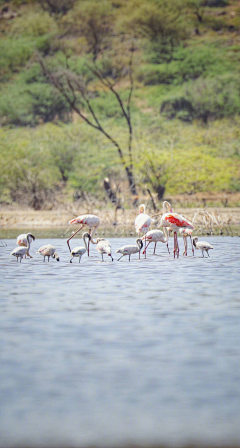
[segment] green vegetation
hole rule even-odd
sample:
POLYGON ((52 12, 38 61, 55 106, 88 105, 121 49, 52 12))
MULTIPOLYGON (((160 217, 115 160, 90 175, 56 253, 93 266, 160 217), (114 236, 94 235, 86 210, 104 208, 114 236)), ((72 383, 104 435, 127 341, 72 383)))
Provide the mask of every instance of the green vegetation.
POLYGON ((138 193, 141 197, 149 189, 158 203, 164 195, 186 194, 191 195, 201 192, 240 192, 240 83, 239 79, 240 59, 240 8, 237 0, 119 0, 17 0, 5 2, 1 0, 0 5, 0 164, 1 168, 0 193, 2 203, 22 203, 37 209, 54 207, 59 203, 92 197, 100 201, 107 199, 102 180, 107 177, 123 205, 130 206, 138 193))

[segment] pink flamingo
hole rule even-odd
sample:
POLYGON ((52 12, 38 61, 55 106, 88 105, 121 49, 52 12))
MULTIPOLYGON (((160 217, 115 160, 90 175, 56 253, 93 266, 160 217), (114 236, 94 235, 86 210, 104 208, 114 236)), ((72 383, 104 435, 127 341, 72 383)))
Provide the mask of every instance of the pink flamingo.
POLYGON ((168 236, 166 236, 166 232, 164 237, 164 233, 160 230, 158 229, 154 229, 147 232, 142 238, 143 241, 148 241, 148 243, 146 247, 143 252, 143 254, 145 253, 147 248, 151 242, 153 242, 155 243, 154 250, 153 254, 155 254, 156 246, 158 241, 159 242, 166 243, 168 250, 169 255, 170 253, 168 245, 168 236))
MULTIPOLYGON (((145 205, 143 204, 142 203, 139 207, 139 215, 136 217, 135 222, 135 228, 138 235, 140 239, 140 233, 142 232, 146 233, 148 230, 151 224, 152 219, 151 218, 149 215, 145 213, 145 205)), ((146 249, 146 239, 145 241, 145 251, 146 249)), ((139 252, 139 260, 140 258, 140 250, 139 252)), ((145 252, 145 259, 146 257, 146 250, 145 252)))
MULTIPOLYGON (((30 245, 32 241, 35 241, 35 236, 33 234, 29 233, 30 234, 20 234, 17 238, 17 244, 20 246, 27 247, 28 242, 27 241, 27 235, 29 235, 29 239, 30 245)), ((33 258, 30 254, 28 250, 25 256, 25 259, 27 255, 31 258, 33 258)))
POLYGON ((180 233, 183 237, 184 243, 184 250, 183 255, 187 256, 187 237, 189 237, 191 242, 192 248, 192 252, 194 257, 194 251, 192 239, 192 229, 182 228, 181 230, 180 228, 180 233))
POLYGON ((97 242, 93 241, 93 236, 100 223, 100 219, 95 215, 89 214, 85 214, 87 215, 82 215, 75 218, 69 221, 69 224, 81 224, 81 226, 67 241, 67 242, 69 249, 70 253, 72 251, 71 250, 69 242, 85 225, 89 228, 89 234, 91 237, 88 242, 88 246, 87 251, 88 251, 88 255, 89 257, 89 253, 90 239, 93 244, 97 244, 97 242), (92 228, 93 230, 92 234, 91 232, 92 228))
POLYGON ((174 259, 176 254, 178 258, 179 256, 179 248, 177 236, 177 232, 182 228, 186 228, 189 229, 194 230, 194 228, 193 224, 184 217, 182 215, 175 213, 172 212, 172 208, 168 201, 164 201, 163 204, 163 210, 164 214, 162 215, 160 225, 163 227, 169 227, 174 233, 174 249, 173 251, 174 255, 174 259), (169 210, 168 214, 167 210, 169 210))

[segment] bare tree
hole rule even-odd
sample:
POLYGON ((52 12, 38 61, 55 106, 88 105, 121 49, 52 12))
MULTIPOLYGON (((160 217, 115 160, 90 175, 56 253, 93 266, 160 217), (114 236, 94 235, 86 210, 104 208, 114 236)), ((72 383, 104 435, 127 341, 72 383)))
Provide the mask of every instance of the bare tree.
POLYGON ((88 87, 88 82, 84 80, 84 77, 76 74, 69 69, 68 62, 66 62, 66 68, 56 72, 49 70, 43 59, 39 56, 39 60, 44 74, 48 80, 63 96, 69 104, 72 109, 91 127, 105 136, 116 148, 122 164, 125 170, 132 195, 137 198, 137 191, 133 171, 132 145, 133 133, 131 114, 131 102, 134 85, 133 74, 133 58, 134 46, 132 45, 130 51, 130 56, 128 66, 123 69, 115 80, 108 78, 95 62, 89 68, 103 87, 115 97, 122 115, 125 119, 128 135, 128 140, 127 149, 124 150, 122 146, 113 135, 106 130, 95 110, 93 104, 93 93, 88 87), (129 80, 129 90, 126 102, 123 100, 117 88, 117 84, 128 75, 129 80))

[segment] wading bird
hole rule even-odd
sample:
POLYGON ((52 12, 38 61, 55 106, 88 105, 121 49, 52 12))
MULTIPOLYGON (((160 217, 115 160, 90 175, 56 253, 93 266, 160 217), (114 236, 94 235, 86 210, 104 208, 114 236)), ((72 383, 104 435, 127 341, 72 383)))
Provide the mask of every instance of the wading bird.
POLYGON ((143 243, 141 238, 138 238, 136 241, 137 245, 126 245, 116 250, 116 253, 119 253, 123 255, 116 261, 120 261, 120 260, 123 256, 128 255, 129 257, 129 261, 132 254, 139 253, 140 253, 141 250, 143 246, 143 243))
POLYGON ((28 233, 27 235, 26 233, 27 247, 18 247, 14 249, 10 254, 17 257, 17 261, 18 263, 18 258, 20 258, 20 264, 21 262, 23 257, 27 255, 26 254, 30 253, 29 252, 30 244, 30 239, 32 242, 32 234, 28 233))
POLYGON ((157 229, 156 229, 148 231, 142 238, 142 241, 148 241, 148 243, 143 252, 143 254, 146 253, 146 250, 150 243, 154 242, 155 244, 153 254, 155 254, 157 242, 159 242, 166 243, 169 255, 170 253, 168 245, 168 238, 167 231, 164 236, 164 234, 161 230, 157 229))
MULTIPOLYGON (((94 234, 100 223, 100 219, 95 215, 89 214, 85 214, 87 215, 82 215, 69 221, 69 224, 81 224, 81 226, 67 241, 67 242, 69 249, 70 253, 72 251, 71 250, 69 242, 85 225, 89 228, 89 232, 88 232, 91 237, 91 241, 93 244, 97 244, 93 239, 94 234), (91 232, 93 228, 93 232, 91 234, 91 232)), ((89 249, 90 241, 89 239, 87 249, 88 255, 89 257, 89 249)))
POLYGON ((56 259, 56 261, 60 261, 60 259, 58 255, 55 250, 55 247, 49 244, 47 245, 43 245, 45 246, 40 247, 36 253, 39 254, 40 254, 44 257, 43 261, 45 262, 45 257, 48 257, 48 263, 51 257, 56 259))
MULTIPOLYGON (((17 238, 17 243, 20 247, 21 246, 27 247, 27 235, 30 235, 29 239, 30 245, 32 241, 35 241, 35 236, 30 233, 26 234, 20 234, 17 238)), ((25 257, 28 256, 31 258, 33 258, 28 251, 25 256, 25 257)))
POLYGON ((204 256, 204 252, 205 250, 210 258, 210 256, 208 252, 211 249, 213 249, 213 245, 212 247, 208 242, 200 241, 198 241, 198 237, 194 237, 193 240, 193 244, 197 250, 198 249, 202 251, 203 258, 204 256))
POLYGON ((180 229, 180 233, 183 237, 184 245, 184 250, 183 255, 187 256, 187 237, 189 237, 191 242, 193 257, 194 255, 194 251, 192 239, 192 231, 191 229, 187 229, 183 228, 185 229, 180 229))
MULTIPOLYGON (((141 232, 146 233, 148 230, 151 224, 152 219, 151 218, 148 214, 145 213, 145 205, 143 204, 142 203, 139 207, 139 215, 136 217, 135 222, 135 228, 139 238, 140 238, 140 236, 141 232)), ((145 250, 146 248, 146 239, 145 241, 145 250)), ((139 252, 139 260, 140 258, 140 250, 139 252)), ((145 259, 146 257, 146 251, 145 253, 145 259)))
POLYGON ((82 237, 83 238, 84 246, 78 246, 71 250, 71 253, 72 257, 70 261, 71 264, 74 257, 78 257, 79 259, 79 264, 81 261, 81 259, 83 255, 87 252, 87 246, 86 239, 87 237, 89 241, 91 238, 91 236, 86 232, 85 232, 82 237))
POLYGON ((174 249, 173 251, 174 255, 174 259, 176 254, 178 258, 179 256, 179 248, 177 236, 177 232, 182 228, 185 228, 194 230, 194 228, 193 224, 184 217, 181 215, 172 212, 172 208, 168 201, 164 201, 163 204, 163 214, 161 218, 160 225, 160 226, 165 227, 169 227, 174 233, 174 249))
POLYGON ((99 238, 96 240, 97 242, 96 250, 102 255, 102 261, 104 261, 103 258, 103 254, 106 254, 111 257, 111 258, 113 262, 113 258, 111 252, 111 246, 110 242, 103 239, 99 238))

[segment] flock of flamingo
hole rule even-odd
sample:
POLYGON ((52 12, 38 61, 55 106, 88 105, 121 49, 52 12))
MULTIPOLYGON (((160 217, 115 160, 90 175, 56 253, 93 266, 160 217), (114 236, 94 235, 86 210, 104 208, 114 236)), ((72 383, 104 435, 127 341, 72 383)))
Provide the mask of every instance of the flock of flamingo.
MULTIPOLYGON (((156 246, 158 242, 165 243, 170 254, 168 243, 170 233, 173 233, 174 239, 174 247, 173 252, 174 258, 179 256, 178 232, 183 236, 184 244, 184 250, 183 255, 187 257, 187 238, 190 238, 193 256, 194 254, 194 248, 201 250, 203 258, 205 251, 209 255, 209 250, 214 248, 209 243, 202 241, 198 241, 197 237, 192 238, 193 224, 187 219, 181 215, 173 212, 170 202, 163 201, 163 215, 161 216, 160 227, 163 227, 163 231, 158 229, 148 230, 152 222, 152 218, 145 212, 145 205, 141 204, 139 208, 139 214, 135 220, 135 227, 138 237, 136 241, 136 245, 126 245, 116 250, 116 253, 121 254, 119 262, 123 256, 128 256, 130 261, 132 255, 138 253, 140 258, 141 249, 146 259, 147 249, 150 243, 154 242, 154 255, 156 250, 156 246), (141 237, 141 233, 145 234, 141 237)), ((100 220, 96 215, 86 214, 73 219, 68 224, 80 224, 78 230, 66 241, 71 255, 70 264, 75 257, 78 258, 80 263, 82 257, 86 252, 89 257, 90 249, 90 242, 96 245, 96 249, 101 255, 103 261, 104 254, 110 257, 113 262, 111 243, 103 238, 98 238, 94 242, 94 234, 99 226, 100 220), (71 249, 70 244, 70 240, 86 226, 90 230, 82 235, 84 246, 78 246, 71 249)), ((18 235, 17 242, 18 246, 10 253, 22 262, 23 257, 32 257, 29 252, 31 243, 35 238, 32 233, 18 235)), ((50 257, 54 258, 58 261, 60 260, 54 246, 48 244, 39 248, 36 253, 43 256, 43 262, 47 258, 49 262, 50 257)))

